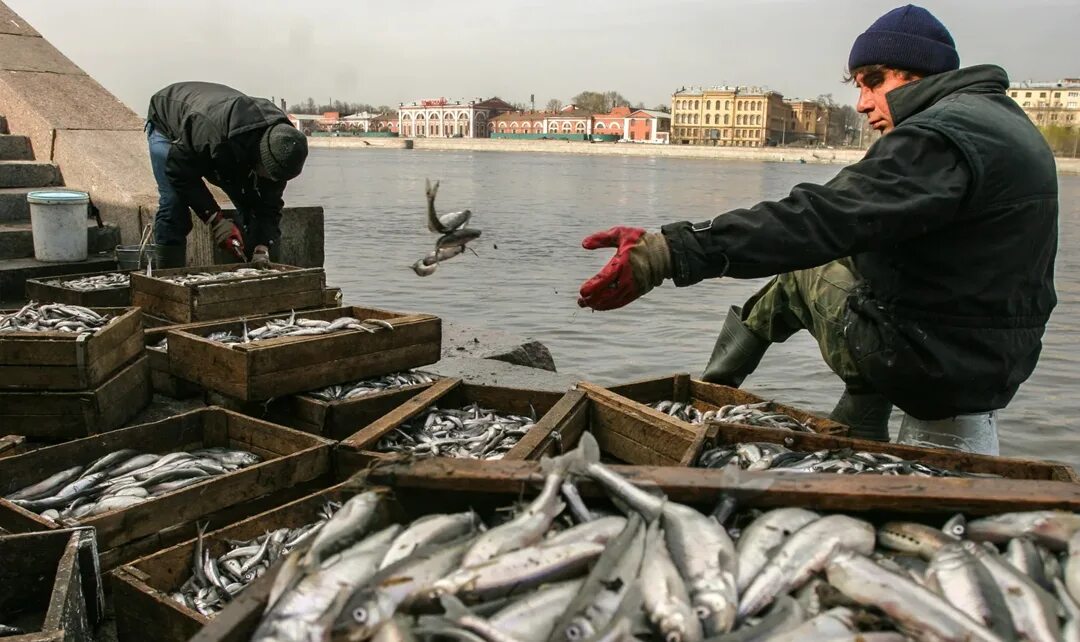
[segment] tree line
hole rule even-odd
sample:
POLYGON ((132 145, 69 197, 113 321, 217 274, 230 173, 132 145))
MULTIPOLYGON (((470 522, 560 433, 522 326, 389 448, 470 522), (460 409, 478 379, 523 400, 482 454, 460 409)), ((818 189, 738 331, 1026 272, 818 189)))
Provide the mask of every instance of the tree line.
POLYGON ((322 104, 316 103, 313 98, 309 97, 305 101, 294 103, 287 103, 286 111, 290 113, 312 115, 320 115, 326 112, 338 112, 342 117, 363 112, 375 114, 396 114, 397 110, 389 105, 375 105, 359 102, 350 102, 335 100, 322 104))

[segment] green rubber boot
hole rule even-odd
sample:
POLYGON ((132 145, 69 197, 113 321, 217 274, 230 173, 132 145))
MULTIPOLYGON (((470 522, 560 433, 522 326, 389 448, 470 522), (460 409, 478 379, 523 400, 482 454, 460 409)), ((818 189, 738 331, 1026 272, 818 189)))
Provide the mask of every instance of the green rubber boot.
POLYGON ((178 245, 155 245, 155 249, 153 263, 153 269, 161 269, 180 268, 186 266, 186 243, 178 245))
POLYGON ((853 393, 850 389, 846 389, 830 415, 830 419, 846 425, 851 428, 848 437, 885 442, 889 442, 888 424, 892 409, 892 402, 878 393, 853 393))
POLYGON ((710 359, 702 376, 703 381, 734 387, 739 387, 746 377, 754 371, 771 343, 759 338, 748 329, 741 319, 742 308, 738 306, 731 306, 716 342, 710 359))

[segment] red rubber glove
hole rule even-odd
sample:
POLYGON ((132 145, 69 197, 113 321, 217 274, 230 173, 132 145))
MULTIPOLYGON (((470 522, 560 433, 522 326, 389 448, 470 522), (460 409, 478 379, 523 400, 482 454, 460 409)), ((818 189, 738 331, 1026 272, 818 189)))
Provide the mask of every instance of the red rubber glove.
POLYGON ((646 232, 644 229, 619 226, 606 231, 593 234, 583 240, 582 247, 588 250, 613 247, 617 249, 615 254, 599 272, 582 285, 579 292, 578 305, 598 310, 609 310, 624 306, 636 299, 642 294, 634 279, 630 259, 630 250, 635 247, 646 232))
POLYGON ((243 239, 239 229, 234 222, 219 211, 210 218, 208 222, 215 242, 219 247, 235 256, 242 262, 247 261, 244 249, 243 239))

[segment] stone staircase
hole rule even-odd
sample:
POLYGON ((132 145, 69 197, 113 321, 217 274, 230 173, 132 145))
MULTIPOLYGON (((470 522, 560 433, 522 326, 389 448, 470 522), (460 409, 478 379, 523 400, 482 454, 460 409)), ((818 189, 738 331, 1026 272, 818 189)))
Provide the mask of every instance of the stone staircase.
POLYGON ((89 258, 85 261, 65 263, 48 263, 35 260, 29 208, 26 197, 29 192, 63 184, 59 168, 53 163, 35 160, 29 139, 25 136, 11 135, 8 131, 6 121, 0 116, 0 301, 21 301, 24 297, 24 288, 26 279, 106 270, 117 267, 111 250, 120 242, 119 230, 112 226, 99 227, 93 218, 87 220, 89 258))

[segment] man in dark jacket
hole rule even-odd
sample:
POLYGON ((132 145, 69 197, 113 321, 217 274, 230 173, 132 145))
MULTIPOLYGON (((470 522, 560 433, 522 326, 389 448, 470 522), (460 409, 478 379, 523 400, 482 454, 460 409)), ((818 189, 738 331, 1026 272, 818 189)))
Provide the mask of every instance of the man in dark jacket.
POLYGON ((659 234, 622 226, 586 238, 584 248, 616 247, 617 253, 600 273, 582 286, 578 304, 596 309, 620 308, 670 277, 678 287, 717 277, 751 278, 778 275, 744 305, 730 310, 703 378, 736 387, 755 369, 768 346, 806 328, 818 340, 825 362, 845 381, 846 389, 832 416, 854 428, 856 436, 888 440, 887 423, 893 403, 915 420, 947 426, 923 441, 996 453, 996 435, 949 435, 959 420, 1004 408, 1036 366, 1047 321, 1056 301, 1052 275, 1057 244, 1057 180, 1053 154, 1020 108, 1005 94, 1009 81, 1003 70, 990 64, 960 69, 957 52, 946 28, 924 9, 908 5, 885 14, 854 42, 848 71, 860 91, 858 108, 884 136, 857 162, 823 185, 799 184, 784 199, 726 213, 701 223, 680 222, 663 226, 659 234))
POLYGON ((250 260, 260 267, 276 258, 280 235, 279 226, 286 182, 300 174, 307 156, 307 138, 289 123, 288 116, 266 99, 251 97, 223 85, 201 82, 181 82, 163 88, 150 99, 147 128, 152 168, 159 190, 159 208, 155 218, 156 268, 179 267, 185 264, 186 238, 192 227, 189 209, 210 226, 215 243, 242 261, 250 260), (224 215, 204 182, 204 178, 224 190, 236 208, 239 220, 235 221, 224 215))

